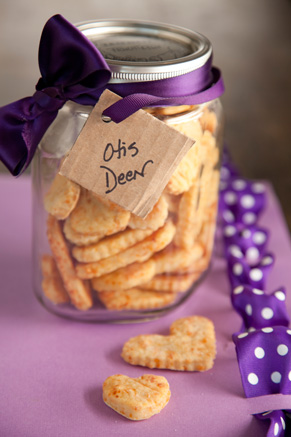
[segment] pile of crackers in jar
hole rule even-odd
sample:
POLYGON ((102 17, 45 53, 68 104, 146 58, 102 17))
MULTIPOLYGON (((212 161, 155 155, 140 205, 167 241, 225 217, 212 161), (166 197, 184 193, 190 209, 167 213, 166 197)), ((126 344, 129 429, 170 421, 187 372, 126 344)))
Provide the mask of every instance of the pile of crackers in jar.
MULTIPOLYGON (((44 198, 44 207, 48 213, 47 226, 47 236, 51 253, 42 255, 42 288, 46 297, 55 304, 70 303, 79 310, 88 310, 96 303, 101 304, 109 310, 148 310, 166 307, 176 302, 180 295, 189 290, 207 268, 211 256, 215 229, 219 176, 219 151, 215 135, 217 120, 215 113, 205 106, 200 117, 183 122, 171 123, 172 127, 196 141, 194 145, 183 158, 174 172, 157 203, 145 219, 140 218, 105 199, 101 198, 61 175, 57 174, 44 198)), ((157 116, 167 115, 168 108, 157 108, 157 116)))

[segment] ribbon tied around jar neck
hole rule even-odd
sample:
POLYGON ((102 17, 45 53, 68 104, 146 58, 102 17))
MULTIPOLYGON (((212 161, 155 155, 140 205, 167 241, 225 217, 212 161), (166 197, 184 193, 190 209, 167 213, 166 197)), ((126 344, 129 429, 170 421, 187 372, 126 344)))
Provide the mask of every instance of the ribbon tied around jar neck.
POLYGON ((106 88, 120 95, 122 99, 104 111, 104 115, 109 117, 117 124, 144 106, 194 105, 203 103, 219 97, 224 91, 224 84, 219 70, 212 66, 212 59, 208 60, 206 64, 194 71, 181 76, 149 82, 141 82, 114 84, 110 84, 111 72, 106 61, 93 43, 74 26, 60 15, 55 15, 49 19, 45 25, 41 36, 39 48, 39 65, 41 76, 36 86, 36 91, 33 96, 24 98, 0 108, 0 158, 13 175, 19 175, 28 167, 35 152, 37 146, 47 129, 57 116, 58 112, 66 102, 70 100, 80 104, 94 106, 102 93, 106 88))

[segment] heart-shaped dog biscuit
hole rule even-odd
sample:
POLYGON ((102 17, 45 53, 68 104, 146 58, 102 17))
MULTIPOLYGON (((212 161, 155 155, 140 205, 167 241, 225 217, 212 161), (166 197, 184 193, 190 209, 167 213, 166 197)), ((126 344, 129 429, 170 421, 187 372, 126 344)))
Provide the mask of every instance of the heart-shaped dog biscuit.
POLYGON ((106 404, 114 410, 125 417, 132 420, 141 420, 146 419, 160 412, 165 407, 169 400, 171 394, 168 382, 165 377, 147 374, 137 378, 131 378, 125 375, 117 374, 107 378, 103 384, 103 399, 106 404))
POLYGON ((200 371, 206 371, 213 367, 216 351, 215 333, 213 323, 207 318, 200 316, 189 316, 175 321, 170 328, 170 335, 166 336, 160 335, 142 335, 132 338, 126 342, 123 348, 121 356, 127 362, 133 365, 139 365, 151 368, 159 368, 175 370, 200 371))

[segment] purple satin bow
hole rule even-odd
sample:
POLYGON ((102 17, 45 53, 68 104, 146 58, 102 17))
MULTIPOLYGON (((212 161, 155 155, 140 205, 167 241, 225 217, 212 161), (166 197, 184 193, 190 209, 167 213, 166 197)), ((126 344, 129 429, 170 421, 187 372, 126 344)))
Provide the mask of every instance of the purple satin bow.
POLYGON ((85 105, 95 105, 103 91, 107 88, 124 98, 108 108, 104 113, 117 123, 123 120, 142 107, 151 105, 160 106, 190 104, 198 104, 218 98, 224 91, 223 81, 219 70, 211 66, 211 59, 202 67, 190 73, 177 77, 150 82, 115 84, 109 84, 111 73, 110 69, 102 55, 98 50, 76 27, 72 25, 60 15, 54 15, 45 25, 41 38, 39 50, 39 68, 42 76, 36 86, 36 91, 32 97, 28 97, 0 108, 0 158, 13 175, 19 175, 29 164, 37 146, 45 132, 57 115, 59 109, 69 100, 85 105))
POLYGON ((37 83, 35 94, 0 108, 0 158, 13 175, 17 175, 29 165, 38 144, 47 129, 57 115, 58 111, 68 99, 81 104, 94 104, 96 100, 96 88, 102 92, 111 76, 110 69, 102 56, 91 42, 79 31, 60 15, 56 15, 47 22, 42 33, 39 49, 39 64, 42 77, 37 83))

